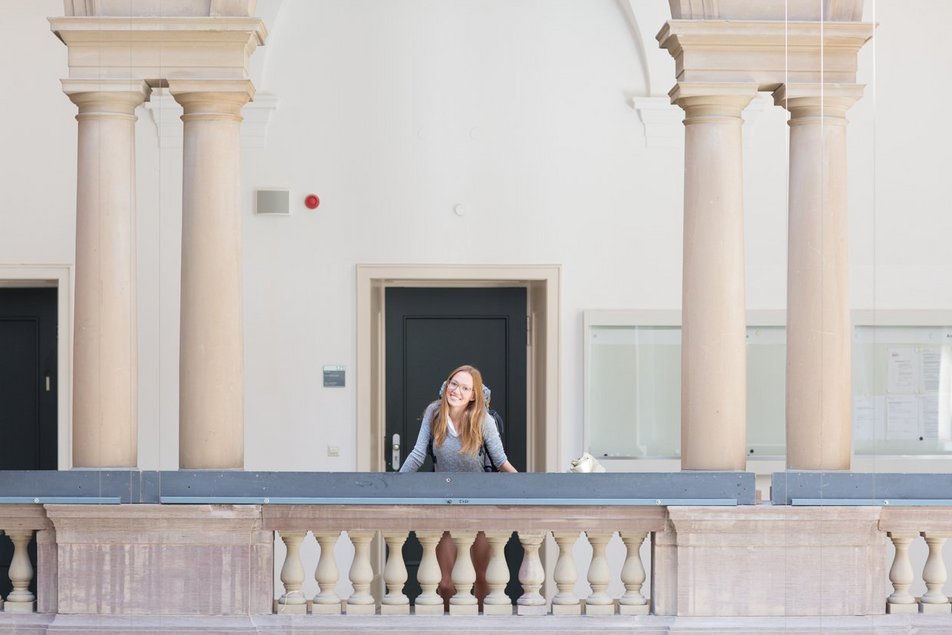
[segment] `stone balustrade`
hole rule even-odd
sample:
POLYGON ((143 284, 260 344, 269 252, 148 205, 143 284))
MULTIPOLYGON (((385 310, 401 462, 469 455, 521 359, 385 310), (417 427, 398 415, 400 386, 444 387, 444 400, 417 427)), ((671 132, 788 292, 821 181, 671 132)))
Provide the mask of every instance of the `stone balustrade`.
MULTIPOLYGON (((31 613, 36 610, 45 611, 50 609, 49 602, 42 602, 37 607, 37 597, 32 590, 35 574, 35 567, 29 552, 30 543, 36 536, 37 546, 37 559, 45 564, 55 555, 54 536, 42 505, 17 504, 0 506, 0 541, 12 543, 12 559, 9 566, 8 575, 12 588, 5 598, 0 598, 0 610, 7 613, 31 613)), ((48 578, 45 585, 42 589, 44 597, 48 599, 52 580, 48 578)))
POLYGON ((952 535, 952 507, 918 506, 914 507, 890 506, 883 508, 879 524, 880 530, 886 533, 894 546, 895 552, 888 576, 893 590, 887 599, 886 611, 891 614, 914 613, 952 615, 952 605, 944 589, 948 576, 943 554, 943 548, 947 539, 952 535), (927 591, 915 598, 909 591, 916 580, 915 573, 910 557, 910 549, 921 536, 927 548, 928 554, 921 572, 921 579, 927 591))
POLYGON ((458 556, 451 575, 457 593, 449 600, 450 615, 473 615, 479 612, 473 590, 476 574, 469 551, 479 531, 484 533, 490 548, 484 614, 553 615, 648 615, 649 601, 642 593, 647 574, 639 552, 648 535, 664 530, 667 512, 664 507, 622 506, 609 507, 542 505, 514 506, 474 505, 275 505, 262 507, 263 527, 277 531, 287 550, 280 577, 284 591, 274 604, 276 613, 353 614, 410 614, 410 601, 403 591, 408 575, 401 551, 410 531, 414 531, 424 550, 416 580, 422 590, 412 610, 418 615, 443 615, 444 603, 436 590, 441 577, 435 547, 446 530, 456 545, 458 556), (617 531, 627 552, 619 577, 626 591, 617 601, 606 592, 612 580, 605 547, 617 531), (510 575, 503 548, 515 531, 523 552, 518 578, 522 591, 514 607, 505 592, 510 575), (336 594, 341 568, 336 561, 335 545, 345 531, 355 550, 348 574, 354 592, 345 599, 336 594), (314 572, 305 571, 300 558, 301 544, 310 530, 320 547, 320 557, 314 572), (576 542, 582 537, 592 546, 590 562, 577 564, 573 553, 576 542), (550 535, 555 545, 548 567, 544 567, 539 550, 550 535), (320 591, 310 599, 301 592, 307 575, 313 575, 320 591), (580 599, 574 591, 583 571, 592 592, 580 599), (374 579, 382 579, 387 591, 375 598, 370 588, 374 579), (387 547, 385 556, 376 558, 371 547, 374 539, 387 547))
POLYGON ((751 504, 745 479, 732 474, 600 475, 537 474, 449 476, 434 474, 145 473, 81 471, 43 474, 5 473, 0 486, 0 543, 14 547, 9 589, 0 612, 0 632, 126 632, 130 623, 160 630, 173 622, 186 630, 197 620, 218 632, 314 632, 370 629, 391 619, 408 631, 455 618, 454 627, 477 631, 487 616, 506 615, 508 626, 557 631, 578 628, 571 615, 634 632, 672 632, 684 620, 741 625, 748 632, 775 632, 782 626, 821 620, 824 628, 862 618, 860 630, 878 625, 939 633, 952 629, 943 546, 952 529, 952 501, 910 499, 925 481, 943 484, 948 477, 787 474, 774 478, 773 504, 751 504), (451 574, 457 590, 445 618, 435 546, 446 531, 461 554, 451 574), (490 553, 486 579, 488 594, 480 608, 474 592, 475 570, 467 551, 482 531, 490 553), (411 535, 423 545, 419 567, 401 556, 411 535), (31 538, 35 540, 36 556, 27 556, 31 538))

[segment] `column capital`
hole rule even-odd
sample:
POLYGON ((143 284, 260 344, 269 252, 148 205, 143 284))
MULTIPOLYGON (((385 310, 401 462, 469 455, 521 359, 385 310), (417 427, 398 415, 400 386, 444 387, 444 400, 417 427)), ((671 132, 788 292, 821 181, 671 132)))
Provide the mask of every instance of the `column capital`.
POLYGON ((668 93, 671 103, 685 108, 698 105, 721 106, 731 110, 735 109, 739 112, 745 108, 756 95, 758 91, 757 85, 750 83, 738 83, 678 82, 668 93))
POLYGON ((99 80, 65 79, 60 81, 64 92, 72 102, 78 106, 81 114, 118 114, 131 115, 137 106, 145 102, 151 93, 151 89, 145 81, 139 80, 99 80))
POLYGON ((773 93, 774 103, 790 111, 793 120, 814 117, 838 118, 845 119, 846 111, 854 105, 863 95, 865 85, 855 84, 793 83, 786 83, 779 86, 773 93))
POLYGON ((684 121, 685 126, 706 121, 737 119, 736 123, 741 124, 741 113, 758 93, 757 84, 749 83, 712 83, 678 82, 669 94, 672 103, 684 109, 687 116, 684 121))
POLYGON ((685 82, 679 81, 668 93, 672 103, 677 105, 681 100, 693 98, 733 98, 741 100, 746 104, 758 93, 758 85, 754 83, 716 82, 685 82))
POLYGON ((250 80, 183 80, 169 80, 169 92, 184 109, 184 119, 193 115, 210 116, 228 116, 240 118, 241 108, 254 97, 255 87, 250 80))
POLYGON ((224 79, 218 80, 196 79, 169 79, 168 84, 169 93, 180 103, 184 105, 184 102, 194 100, 193 95, 220 95, 220 99, 226 101, 238 99, 243 99, 243 103, 253 100, 256 90, 251 80, 238 80, 224 79))

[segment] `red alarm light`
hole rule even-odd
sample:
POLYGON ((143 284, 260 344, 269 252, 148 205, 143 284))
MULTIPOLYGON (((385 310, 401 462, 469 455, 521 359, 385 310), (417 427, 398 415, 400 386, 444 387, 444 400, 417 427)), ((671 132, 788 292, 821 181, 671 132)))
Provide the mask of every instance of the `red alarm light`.
POLYGON ((307 208, 312 210, 317 208, 320 204, 320 200, 318 196, 314 194, 309 194, 305 199, 305 204, 307 208))

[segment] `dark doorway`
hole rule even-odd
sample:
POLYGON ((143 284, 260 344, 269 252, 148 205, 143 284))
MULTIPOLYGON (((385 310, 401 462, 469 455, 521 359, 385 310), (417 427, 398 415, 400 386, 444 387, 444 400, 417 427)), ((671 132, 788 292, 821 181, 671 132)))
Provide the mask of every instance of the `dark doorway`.
MULTIPOLYGON (((57 470, 57 288, 0 288, 0 405, 0 439, 0 470, 57 470)), ((3 536, 0 540, 0 593, 5 597, 12 588, 8 574, 13 548, 9 539, 3 536)), ((30 544, 30 556, 35 564, 35 540, 30 544)))
MULTIPOLYGON (((394 433, 401 434, 401 462, 412 448, 420 429, 422 413, 428 404, 437 398, 440 386, 449 371, 462 364, 471 364, 479 368, 486 383, 492 390, 491 405, 505 420, 504 446, 512 464, 522 472, 526 468, 526 288, 387 288, 386 293, 386 412, 388 449, 394 433)), ((388 471, 394 471, 389 453, 386 458, 388 471)))
MULTIPOLYGON (((388 471, 394 471, 390 450, 394 434, 400 434, 400 463, 411 451, 419 433, 423 411, 438 395, 439 388, 449 371, 463 363, 478 367, 492 392, 491 407, 501 415, 505 423, 503 443, 510 461, 519 471, 525 471, 527 460, 526 440, 527 290, 523 288, 391 288, 385 289, 386 395, 386 463, 388 471)), ((404 549, 405 562, 410 575, 405 591, 412 600, 421 592, 415 578, 422 550, 412 533, 404 549)), ((506 549, 511 575, 507 592, 512 598, 522 594, 517 578, 522 551, 517 539, 512 539, 506 549)), ((429 458, 421 470, 431 470, 429 458)))
POLYGON ((4 441, 0 446, 0 470, 55 470, 57 466, 57 290, 53 288, 0 288, 0 404, 0 432, 4 441))

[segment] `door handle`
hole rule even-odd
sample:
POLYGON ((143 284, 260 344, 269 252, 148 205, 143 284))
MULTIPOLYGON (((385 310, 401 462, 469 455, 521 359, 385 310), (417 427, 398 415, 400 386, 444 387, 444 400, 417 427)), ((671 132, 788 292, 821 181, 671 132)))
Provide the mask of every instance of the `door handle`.
POLYGON ((399 471, 401 459, 400 450, 400 434, 394 433, 392 439, 392 457, 391 455, 392 469, 395 471, 399 471))

